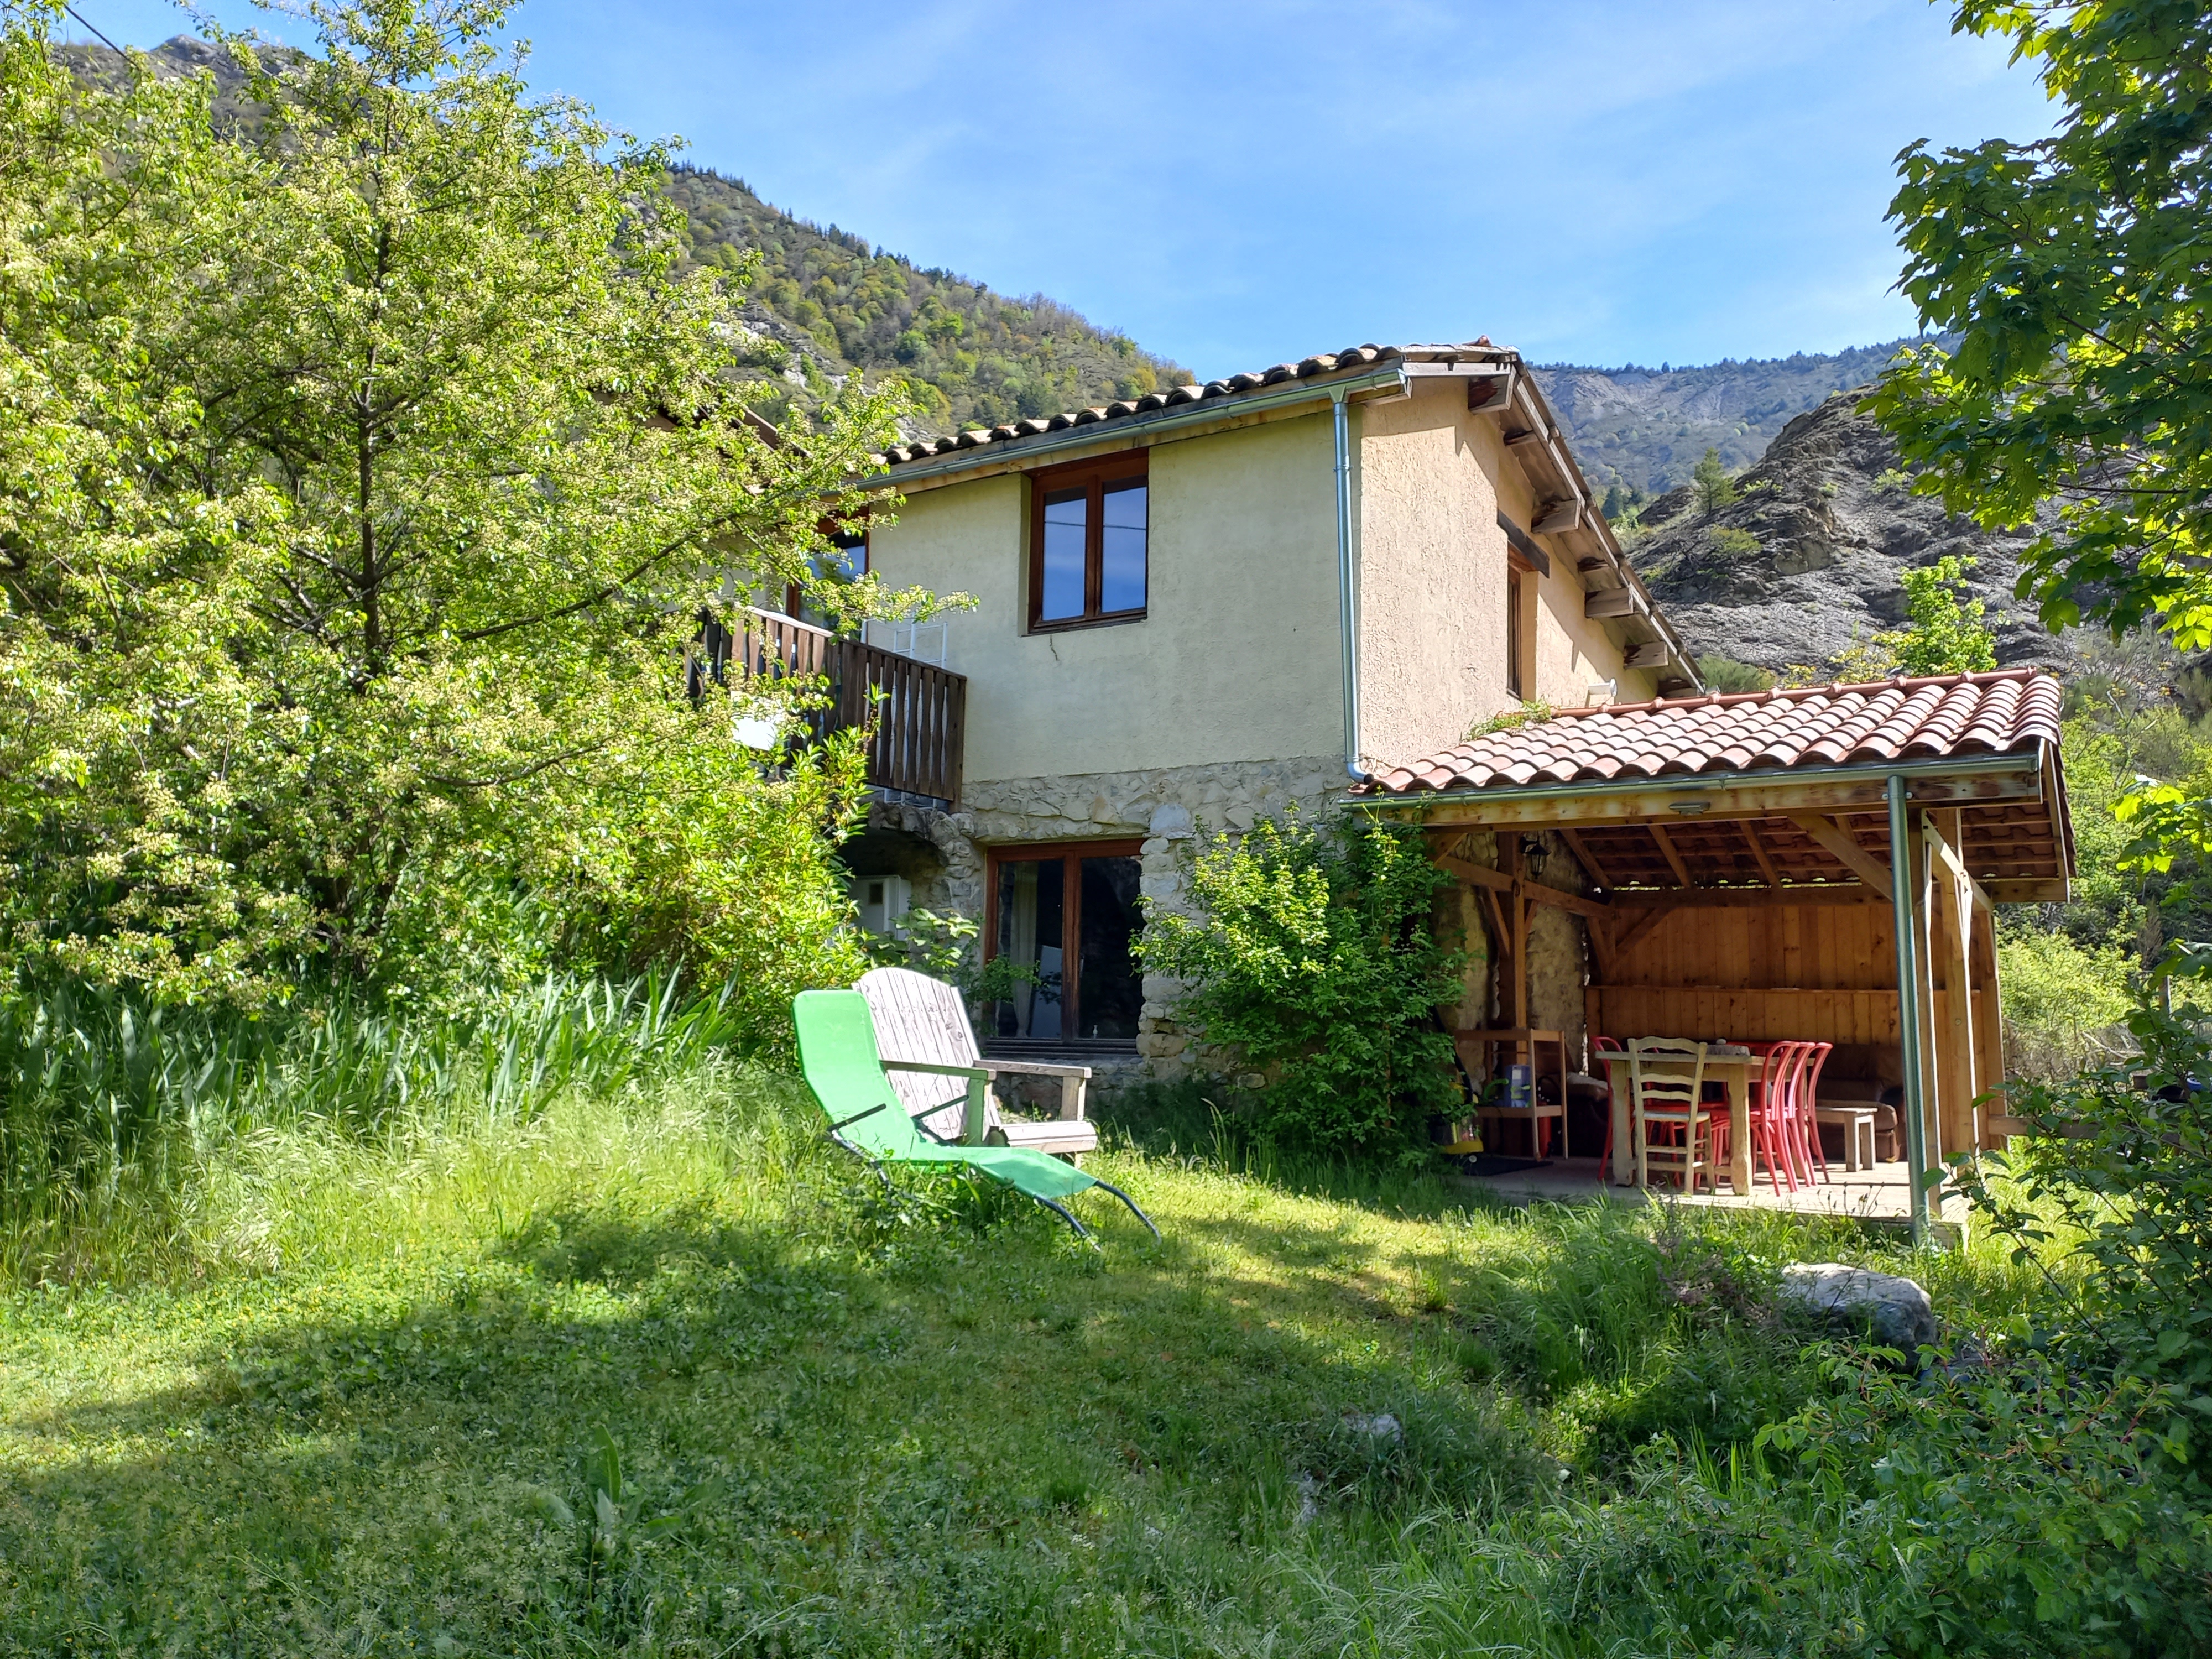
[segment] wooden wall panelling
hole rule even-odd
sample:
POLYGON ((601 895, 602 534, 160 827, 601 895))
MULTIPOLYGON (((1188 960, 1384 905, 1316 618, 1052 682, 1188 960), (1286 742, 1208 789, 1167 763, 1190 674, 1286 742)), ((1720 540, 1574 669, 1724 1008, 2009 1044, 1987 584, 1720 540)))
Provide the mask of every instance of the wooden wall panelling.
POLYGON ((1894 955, 1890 944, 1891 923, 1885 907, 1871 905, 1755 906, 1735 908, 1688 907, 1668 912, 1624 911, 1624 926, 1613 938, 1613 964, 1602 974, 1607 983, 1886 990, 1894 987, 1894 955))
POLYGON ((1726 1038, 1753 1041, 1808 1040, 1895 1048, 1899 1039, 1897 997, 1893 991, 1757 989, 1720 991, 1703 988, 1632 985, 1590 987, 1585 997, 1590 1029, 1625 1042, 1632 1036, 1670 1036, 1711 1041, 1726 1038))

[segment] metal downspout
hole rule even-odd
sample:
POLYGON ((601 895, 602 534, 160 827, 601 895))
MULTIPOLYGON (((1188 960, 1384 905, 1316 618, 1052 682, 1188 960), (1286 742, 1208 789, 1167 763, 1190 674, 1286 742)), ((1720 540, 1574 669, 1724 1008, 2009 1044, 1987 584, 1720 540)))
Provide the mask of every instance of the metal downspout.
POLYGON ((1351 468, 1346 386, 1331 388, 1334 425, 1337 545, 1340 588, 1340 647, 1343 677, 1343 710, 1346 772, 1354 783, 1365 783, 1371 776, 1361 766, 1358 638, 1358 608, 1352 536, 1351 468))
POLYGON ((1913 924, 1912 854, 1907 821, 1905 776, 1893 773, 1887 782, 1896 957, 1899 990, 1900 1038, 1905 1127, 1909 1187, 1908 1210, 1915 1247, 1924 1247, 1929 1240, 1926 1142, 1919 1022, 1918 973, 1913 924))

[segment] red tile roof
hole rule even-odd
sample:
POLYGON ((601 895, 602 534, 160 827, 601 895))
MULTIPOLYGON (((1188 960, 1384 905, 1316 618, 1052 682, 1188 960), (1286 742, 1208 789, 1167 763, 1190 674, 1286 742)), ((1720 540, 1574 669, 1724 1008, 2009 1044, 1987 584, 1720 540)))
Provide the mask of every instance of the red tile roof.
POLYGON ((1188 384, 1094 408, 1044 416, 893 447, 878 458, 888 465, 1080 426, 1128 418, 1165 408, 1224 398, 1297 380, 1321 377, 1397 361, 1488 362, 1517 366, 1518 353, 1492 345, 1486 337, 1472 343, 1394 345, 1364 344, 1201 384, 1188 384))
POLYGON ((1678 699, 1563 711, 1540 722, 1486 734, 1410 764, 1384 769, 1354 793, 1372 796, 1694 775, 1707 776, 1788 769, 2015 752, 2059 740, 2062 695, 2057 681, 2023 670, 1678 699))

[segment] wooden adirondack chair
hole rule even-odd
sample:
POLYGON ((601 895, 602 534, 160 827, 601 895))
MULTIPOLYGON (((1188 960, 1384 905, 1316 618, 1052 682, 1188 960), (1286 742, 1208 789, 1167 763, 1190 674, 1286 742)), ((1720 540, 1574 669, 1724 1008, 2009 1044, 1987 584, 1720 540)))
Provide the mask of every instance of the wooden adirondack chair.
POLYGON ((956 988, 910 969, 879 967, 862 975, 854 986, 869 1006, 876 1041, 895 1090, 909 1114, 942 1139, 973 1146, 1000 1145, 1073 1157, 1097 1149, 1097 1130, 1085 1116, 1090 1067, 982 1057, 956 988), (1057 1120, 1032 1120, 1004 1116, 988 1082, 1006 1074, 1048 1076, 1060 1082, 1060 1114, 1057 1120), (953 1077, 900 1068, 915 1063, 984 1073, 987 1080, 975 1080, 964 1093, 951 1093, 953 1077))

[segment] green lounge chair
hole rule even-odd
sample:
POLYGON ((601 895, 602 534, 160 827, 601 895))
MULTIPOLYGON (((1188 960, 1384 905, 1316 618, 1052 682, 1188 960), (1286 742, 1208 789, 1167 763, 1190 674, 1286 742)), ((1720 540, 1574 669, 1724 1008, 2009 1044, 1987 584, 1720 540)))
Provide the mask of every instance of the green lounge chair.
MULTIPOLYGON (((877 1048, 868 1003, 858 991, 804 992, 794 1000, 793 1012, 803 1074, 829 1119, 831 1139, 872 1162, 969 1165, 1004 1182, 1059 1214, 1083 1238, 1091 1233, 1060 1200, 1096 1186, 1121 1199, 1158 1239, 1159 1231, 1125 1193, 1095 1176, 1043 1153, 1020 1148, 946 1145, 927 1137, 894 1093, 877 1048)), ((894 1066, 966 1078, 979 1085, 988 1079, 981 1070, 895 1061, 894 1066)))

